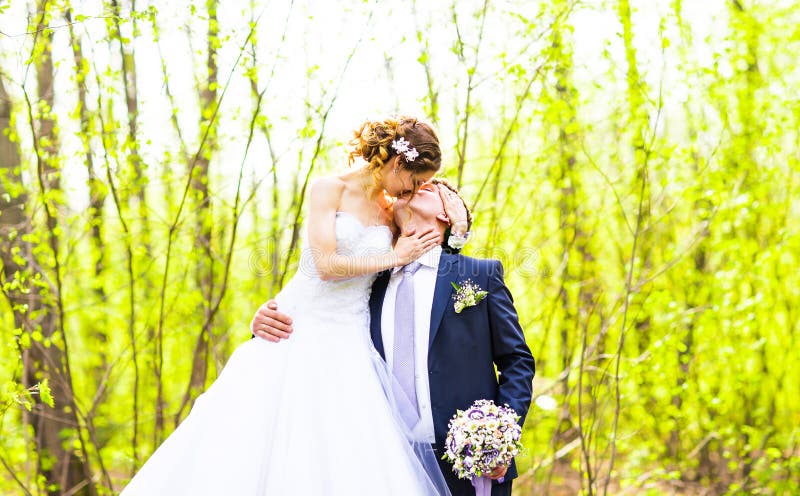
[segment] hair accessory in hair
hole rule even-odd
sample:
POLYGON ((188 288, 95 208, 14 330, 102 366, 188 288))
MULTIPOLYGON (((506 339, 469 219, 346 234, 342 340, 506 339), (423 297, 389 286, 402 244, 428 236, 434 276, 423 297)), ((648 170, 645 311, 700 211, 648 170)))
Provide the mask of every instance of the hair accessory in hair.
POLYGON ((416 148, 412 147, 408 141, 403 137, 398 138, 400 139, 392 141, 392 148, 399 154, 403 154, 407 162, 414 162, 419 155, 416 148))

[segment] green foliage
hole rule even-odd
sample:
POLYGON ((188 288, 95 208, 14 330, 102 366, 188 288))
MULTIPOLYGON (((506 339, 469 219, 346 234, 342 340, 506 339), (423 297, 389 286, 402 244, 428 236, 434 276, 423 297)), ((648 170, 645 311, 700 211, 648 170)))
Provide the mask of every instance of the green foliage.
MULTIPOLYGON (((166 3, 97 13, 63 1, 29 18, 36 36, 0 37, 3 53, 21 53, 18 61, 2 56, 0 73, 12 104, 0 150, 0 222, 22 213, 23 219, 2 229, 3 293, 0 339, 0 456, 11 468, 0 475, 0 493, 20 491, 12 471, 35 494, 51 483, 35 470, 59 462, 53 452, 36 452, 36 435, 24 412, 64 407, 77 410, 77 425, 60 432, 58 447, 86 459, 101 492, 115 492, 187 413, 195 396, 217 376, 235 346, 250 337, 246 326, 258 305, 278 291, 297 265, 305 181, 336 170, 345 162, 344 133, 330 128, 397 107, 426 109, 446 149, 443 174, 460 183, 465 199, 477 208, 467 255, 500 258, 537 364, 536 402, 526 420, 517 494, 792 494, 800 492, 799 368, 800 244, 798 195, 800 107, 797 98, 800 11, 788 2, 620 1, 589 3, 560 0, 500 3, 476 1, 449 4, 414 2, 381 21, 370 18, 366 5, 321 17, 309 4, 281 9, 256 1, 244 16, 215 10, 216 2, 190 2, 178 10, 166 3), (42 370, 27 369, 31 350, 51 351, 53 372, 68 374, 75 405, 42 370), (52 41, 58 69, 53 103, 35 91, 52 41), (389 60, 373 60, 373 46, 359 45, 338 93, 336 86, 358 26, 389 60), (65 8, 73 9, 71 30, 61 29, 65 8), (26 369, 39 384, 28 388, 20 384, 26 369), (693 12, 701 4, 714 23, 693 12)), ((26 16, 0 1, 1 29, 26 16)))
POLYGON ((41 402, 51 407, 54 407, 54 399, 49 384, 49 380, 46 379, 33 386, 26 388, 17 382, 11 381, 6 382, 0 392, 0 401, 3 405, 0 409, 0 418, 5 415, 8 409, 14 406, 18 406, 23 408, 28 411, 31 411, 36 400, 36 395, 41 402))

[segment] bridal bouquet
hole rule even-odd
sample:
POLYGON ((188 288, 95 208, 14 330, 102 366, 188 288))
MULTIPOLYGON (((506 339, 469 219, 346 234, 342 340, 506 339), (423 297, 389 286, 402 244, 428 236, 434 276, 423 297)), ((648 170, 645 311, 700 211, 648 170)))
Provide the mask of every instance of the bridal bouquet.
POLYGON ((445 445, 446 449, 443 459, 453 463, 453 470, 459 478, 472 480, 478 496, 491 493, 491 480, 483 476, 490 473, 498 466, 508 466, 521 449, 521 428, 518 423, 519 417, 514 410, 506 405, 498 406, 491 400, 478 400, 466 411, 458 410, 456 415, 451 419, 445 445))

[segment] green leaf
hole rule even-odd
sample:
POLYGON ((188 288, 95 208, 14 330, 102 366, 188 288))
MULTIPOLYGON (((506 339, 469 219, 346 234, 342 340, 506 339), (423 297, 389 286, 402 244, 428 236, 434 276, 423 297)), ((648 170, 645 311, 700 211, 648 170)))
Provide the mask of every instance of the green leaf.
POLYGON ((52 395, 52 392, 49 386, 49 379, 45 379, 39 383, 38 386, 39 395, 42 401, 43 402, 52 408, 54 407, 54 399, 52 395))

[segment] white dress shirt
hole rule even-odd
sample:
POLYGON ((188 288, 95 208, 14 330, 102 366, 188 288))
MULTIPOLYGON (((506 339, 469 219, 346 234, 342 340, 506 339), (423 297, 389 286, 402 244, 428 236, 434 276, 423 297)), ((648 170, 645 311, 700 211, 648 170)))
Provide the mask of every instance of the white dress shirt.
MULTIPOLYGON (((412 436, 415 440, 433 443, 435 439, 428 376, 428 350, 431 312, 439 262, 442 251, 441 247, 436 247, 419 258, 421 266, 413 276, 414 290, 414 307, 415 383, 420 416, 419 422, 412 430, 412 436)), ((382 341, 387 365, 392 371, 393 363, 393 356, 395 317, 395 304, 398 285, 402 279, 401 267, 395 267, 392 272, 383 301, 381 321, 382 341)))

